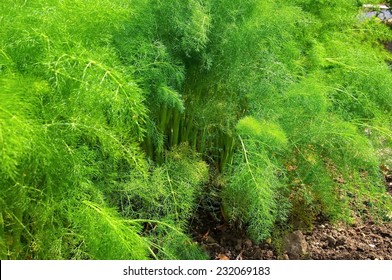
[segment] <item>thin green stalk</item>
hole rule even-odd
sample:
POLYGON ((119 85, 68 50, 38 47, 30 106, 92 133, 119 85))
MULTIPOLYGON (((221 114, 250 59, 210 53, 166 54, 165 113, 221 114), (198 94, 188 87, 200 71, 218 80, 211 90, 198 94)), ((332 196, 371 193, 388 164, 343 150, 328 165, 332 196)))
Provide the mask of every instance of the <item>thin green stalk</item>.
POLYGON ((178 110, 174 109, 173 112, 173 120, 172 133, 171 146, 174 146, 179 144, 179 140, 180 120, 180 113, 178 110))
POLYGON ((244 156, 248 169, 248 170, 251 175, 252 179, 257 186, 257 182, 253 174, 250 163, 249 162, 247 154, 247 149, 246 151, 245 145, 241 137, 241 136, 238 135, 239 138, 242 146, 242 148, 244 152, 244 156))
POLYGON ((173 190, 173 186, 171 182, 171 179, 167 170, 166 169, 167 180, 169 184, 170 188, 170 192, 173 198, 175 210, 175 213, 177 221, 179 221, 179 217, 178 210, 177 206, 178 204, 175 191, 173 190))
POLYGON ((206 127, 204 127, 202 131, 201 129, 201 134, 200 147, 198 152, 201 154, 204 154, 206 150, 206 142, 207 136, 206 127))

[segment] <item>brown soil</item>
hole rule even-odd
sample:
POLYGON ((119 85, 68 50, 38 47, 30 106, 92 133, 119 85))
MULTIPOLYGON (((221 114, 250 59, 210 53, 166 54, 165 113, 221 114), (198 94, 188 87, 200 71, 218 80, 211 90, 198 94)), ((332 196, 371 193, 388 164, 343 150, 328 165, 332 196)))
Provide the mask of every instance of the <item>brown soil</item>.
MULTIPOLYGON (((303 259, 329 260, 368 259, 377 259, 392 260, 392 223, 388 222, 379 224, 369 220, 365 222, 358 222, 351 226, 341 225, 334 225, 324 222, 319 221, 312 231, 303 231, 303 242, 307 243, 307 253, 298 258, 303 259)), ((193 221, 191 227, 194 238, 206 251, 209 255, 211 259, 230 260, 279 259, 289 259, 289 255, 283 249, 282 241, 269 240, 260 244, 256 244, 247 237, 245 232, 237 227, 228 225, 223 219, 218 206, 215 206, 215 213, 208 213, 201 209, 198 215, 193 221)), ((389 169, 385 176, 387 190, 392 196, 392 174, 389 169)))
POLYGON ((309 257, 312 259, 320 259, 337 260, 341 259, 350 260, 367 259, 392 260, 392 228, 391 224, 387 225, 377 225, 369 220, 369 222, 357 224, 350 227, 346 227, 332 226, 328 224, 320 225, 311 233, 305 236, 308 243, 309 257))
POLYGON ((222 216, 218 214, 220 216, 218 221, 215 215, 213 216, 208 213, 202 211, 192 224, 192 228, 195 241, 201 245, 209 255, 211 259, 228 260, 228 259, 235 260, 235 259, 240 260, 245 259, 249 260, 256 259, 276 259, 277 257, 272 244, 265 243, 259 244, 255 244, 248 238, 243 230, 229 225, 223 221, 222 216))

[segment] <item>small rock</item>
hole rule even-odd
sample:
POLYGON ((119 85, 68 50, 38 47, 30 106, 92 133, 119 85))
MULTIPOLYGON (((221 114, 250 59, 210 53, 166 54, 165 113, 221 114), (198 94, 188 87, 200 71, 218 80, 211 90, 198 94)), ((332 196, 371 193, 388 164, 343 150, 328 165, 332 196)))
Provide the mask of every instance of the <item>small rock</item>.
POLYGON ((283 255, 283 260, 290 260, 289 256, 286 254, 283 255))
POLYGON ((266 255, 267 259, 273 259, 273 255, 274 257, 273 251, 269 250, 266 252, 266 255))
POLYGON ((327 236, 327 240, 329 248, 330 247, 334 247, 336 245, 337 241, 334 237, 330 236, 327 236))
POLYGON ((251 248, 253 244, 251 240, 249 239, 248 239, 243 242, 245 243, 243 243, 245 248, 251 248))
POLYGON ((284 240, 284 247, 290 259, 298 259, 302 257, 307 254, 308 245, 302 232, 298 230, 294 232, 287 235, 284 240))
POLYGON ((254 256, 254 258, 258 260, 262 260, 263 258, 263 253, 261 248, 257 248, 255 251, 254 256))
POLYGON ((361 243, 359 246, 358 244, 357 251, 360 252, 365 252, 366 251, 366 247, 365 249, 364 247, 361 243))
POLYGON ((372 248, 376 248, 376 245, 372 244, 370 244, 368 245, 372 248))

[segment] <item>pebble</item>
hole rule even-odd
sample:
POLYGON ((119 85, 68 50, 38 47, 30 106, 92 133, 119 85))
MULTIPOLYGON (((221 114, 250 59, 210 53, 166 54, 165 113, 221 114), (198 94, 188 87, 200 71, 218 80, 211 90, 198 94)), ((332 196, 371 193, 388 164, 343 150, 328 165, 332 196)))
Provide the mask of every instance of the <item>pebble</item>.
POLYGON ((274 255, 273 252, 274 251, 268 250, 266 253, 266 255, 268 259, 272 259, 274 255))
POLYGON ((263 254, 262 249, 258 248, 255 250, 254 257, 255 259, 262 260, 263 258, 263 254))
POLYGON ((357 251, 361 252, 365 252, 366 250, 367 249, 362 246, 364 245, 360 245, 357 247, 357 251))
POLYGON ((251 240, 249 239, 248 239, 243 242, 245 243, 243 243, 246 248, 251 248, 253 244, 251 240))
POLYGON ((337 241, 334 237, 330 236, 327 236, 327 240, 329 248, 330 247, 334 247, 336 245, 337 241))

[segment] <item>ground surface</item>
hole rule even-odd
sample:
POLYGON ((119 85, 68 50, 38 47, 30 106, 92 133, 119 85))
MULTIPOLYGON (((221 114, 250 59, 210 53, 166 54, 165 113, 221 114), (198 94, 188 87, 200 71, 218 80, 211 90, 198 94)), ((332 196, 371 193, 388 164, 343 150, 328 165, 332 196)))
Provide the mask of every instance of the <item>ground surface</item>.
MULTIPOLYGON (((296 241, 305 253, 300 256, 294 256, 286 251, 282 241, 278 245, 272 240, 259 244, 255 244, 248 238, 243 230, 230 226, 224 222, 218 211, 212 214, 201 211, 198 216, 194 218, 191 226, 195 240, 207 251, 211 259, 218 259, 222 260, 231 259, 245 260, 258 259, 309 259, 328 260, 371 259, 392 260, 392 223, 387 223, 377 224, 370 220, 358 222, 350 226, 342 225, 333 225, 324 222, 320 222, 310 231, 299 232, 299 240, 296 241)), ((392 173, 390 169, 385 172, 385 181, 388 192, 392 195, 392 173)))

